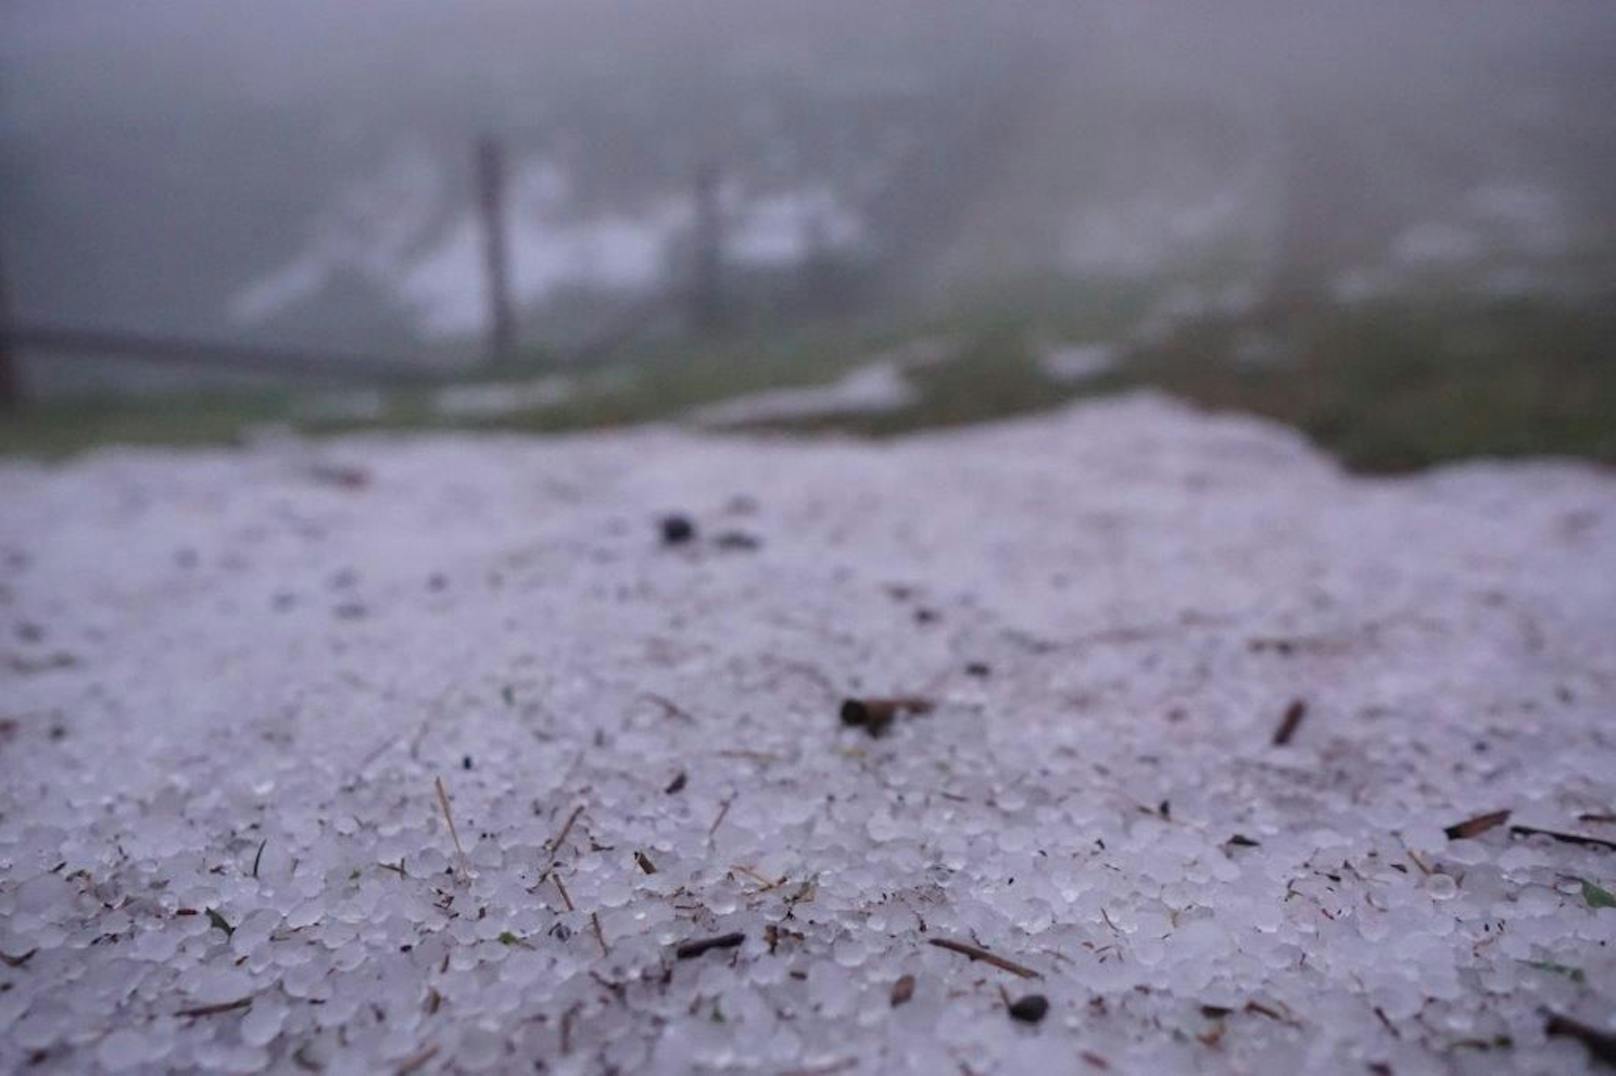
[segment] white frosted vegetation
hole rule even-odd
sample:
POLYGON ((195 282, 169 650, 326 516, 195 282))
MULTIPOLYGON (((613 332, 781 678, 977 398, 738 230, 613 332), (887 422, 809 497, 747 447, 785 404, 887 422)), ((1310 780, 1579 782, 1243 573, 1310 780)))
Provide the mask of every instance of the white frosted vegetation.
POLYGON ((689 417, 700 425, 726 426, 775 421, 786 421, 826 416, 897 411, 912 406, 919 394, 898 362, 882 360, 861 366, 828 385, 775 389, 738 397, 698 408, 689 417))
POLYGON ((472 419, 497 417, 521 411, 553 407, 572 399, 576 391, 575 383, 565 376, 553 375, 525 381, 473 383, 452 386, 439 390, 434 397, 435 409, 440 415, 472 419))
POLYGON ((1569 1072, 1592 1064, 1576 1038, 1546 1035, 1546 1010, 1611 1031, 1616 910, 1594 906, 1616 883, 1616 852, 1512 831, 1515 825, 1615 839, 1616 759, 1607 725, 1616 697, 1616 482, 1575 464, 1471 465, 1399 481, 1348 479, 1286 431, 1135 397, 1000 426, 874 445, 724 439, 653 430, 559 439, 374 437, 204 453, 107 451, 67 465, 0 468, 0 679, 0 1068, 81 1071, 1031 1072, 1569 1072), (839 720, 843 699, 914 695, 935 707, 896 715, 878 738, 839 720), (1455 839, 1444 828, 1504 808, 1509 822, 1455 839), (666 545, 656 520, 677 510, 695 524, 689 539, 666 545), (679 946, 739 932, 740 942, 681 959, 679 946), (1006 967, 927 943, 938 939, 989 949, 1006 967), (1283 746, 1273 740, 1294 699, 1306 704, 1283 746))
MULTIPOLYGON (((247 325, 294 313, 348 273, 401 302, 418 330, 435 337, 479 332, 486 316, 482 238, 476 212, 453 190, 447 166, 421 146, 401 147, 374 176, 352 185, 314 220, 305 244, 290 260, 241 288, 230 304, 229 315, 247 325)), ((575 182, 555 160, 531 156, 512 166, 506 218, 511 294, 520 304, 538 304, 571 285, 633 293, 661 288, 679 239, 691 226, 691 192, 680 184, 638 205, 582 211, 575 182)), ((733 184, 722 193, 726 260, 747 268, 790 266, 822 253, 853 253, 866 249, 870 241, 863 218, 826 187, 814 184, 771 192, 745 192, 733 184)))
POLYGON ((1059 383, 1081 383, 1111 372, 1118 364, 1118 355, 1116 346, 1103 342, 1078 344, 1063 344, 1045 348, 1039 358, 1039 365, 1045 376, 1059 383))

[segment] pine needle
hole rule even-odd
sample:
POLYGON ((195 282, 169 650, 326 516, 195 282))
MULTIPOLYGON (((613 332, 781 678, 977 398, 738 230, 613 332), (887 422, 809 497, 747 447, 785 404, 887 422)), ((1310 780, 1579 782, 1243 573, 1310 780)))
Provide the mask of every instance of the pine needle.
POLYGON ((469 865, 454 822, 449 798, 442 777, 435 777, 436 791, 440 806, 445 818, 452 842, 458 858, 460 872, 464 875, 469 872, 469 865))

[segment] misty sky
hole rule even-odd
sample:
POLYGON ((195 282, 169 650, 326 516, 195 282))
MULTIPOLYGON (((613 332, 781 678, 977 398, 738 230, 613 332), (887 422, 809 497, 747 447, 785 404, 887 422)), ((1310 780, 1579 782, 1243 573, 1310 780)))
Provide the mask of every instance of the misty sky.
POLYGON ((755 222, 798 202, 849 226, 847 248, 891 279, 928 282, 1035 268, 1047 272, 1148 271, 1220 244, 1248 261, 1273 248, 1305 130, 1339 157, 1319 171, 1358 171, 1369 194, 1351 208, 1374 241, 1340 258, 1379 259, 1465 197, 1515 203, 1584 242, 1611 240, 1616 7, 1592 2, 1111 4, 1061 2, 638 0, 623 3, 389 0, 10 0, 0 12, 0 236, 13 304, 28 319, 231 334, 408 339, 421 330, 420 292, 464 273, 455 242, 465 204, 464 149, 484 130, 506 138, 516 159, 562 176, 522 243, 551 246, 528 261, 579 287, 617 278, 597 268, 567 275, 569 260, 672 257, 689 170, 706 159, 724 162, 738 209, 755 222), (331 254, 333 235, 358 212, 386 216, 386 193, 411 167, 422 179, 396 251, 331 254), (231 320, 246 290, 323 258, 318 296, 259 326, 231 320))

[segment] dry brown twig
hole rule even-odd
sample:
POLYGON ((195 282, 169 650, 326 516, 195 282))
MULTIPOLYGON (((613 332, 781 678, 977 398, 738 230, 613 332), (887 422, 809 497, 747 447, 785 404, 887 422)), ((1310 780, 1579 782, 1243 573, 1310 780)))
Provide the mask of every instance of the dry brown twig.
POLYGON ((1445 828, 1445 835, 1450 839, 1466 839, 1473 838, 1507 821, 1512 813, 1508 808, 1473 817, 1445 828))
POLYGON ((1042 978, 1041 973, 978 946, 943 938, 927 939, 931 945, 964 955, 973 960, 979 960, 1023 978, 1042 978))
POLYGON ((1295 699, 1288 706, 1277 729, 1274 734, 1272 742, 1274 746, 1284 746, 1288 744, 1296 732, 1307 712, 1307 705, 1304 699, 1295 699))
POLYGON ((449 798, 443 779, 439 776, 435 778, 435 783, 438 800, 447 825, 458 860, 457 867, 458 873, 463 877, 469 874, 469 864, 458 834, 453 817, 449 798))
POLYGON ((564 885, 558 872, 552 872, 550 877, 558 891, 568 912, 573 912, 575 908, 569 894, 564 885))
POLYGON ((577 819, 585 809, 582 803, 573 810, 560 830, 545 847, 548 853, 552 855, 557 851, 570 833, 577 819))

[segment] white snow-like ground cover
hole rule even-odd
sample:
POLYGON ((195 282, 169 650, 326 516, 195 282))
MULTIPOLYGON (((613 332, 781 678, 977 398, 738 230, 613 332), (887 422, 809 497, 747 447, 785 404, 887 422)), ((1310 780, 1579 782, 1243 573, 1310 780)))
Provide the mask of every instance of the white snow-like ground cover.
POLYGON ((878 361, 861 366, 828 385, 772 389, 703 406, 692 412, 689 419, 699 425, 726 426, 810 418, 824 416, 898 411, 912 405, 919 396, 898 362, 878 361))
POLYGON ((903 410, 917 403, 921 394, 910 376, 915 372, 930 369, 956 360, 962 348, 958 340, 944 336, 921 337, 878 353, 829 384, 769 389, 697 407, 686 418, 697 426, 728 427, 846 415, 890 413, 903 410))
POLYGON ((1040 367, 1046 376, 1058 383, 1072 384, 1086 381, 1115 370, 1119 360, 1118 350, 1115 345, 1102 342, 1066 344, 1045 348, 1039 359, 1040 367))
POLYGON ((491 418, 526 410, 553 407, 571 400, 577 391, 573 379, 558 374, 525 381, 478 383, 451 386, 438 391, 434 399, 435 410, 441 415, 460 418, 491 418))
POLYGON ((1395 481, 1350 478, 1286 430, 1137 395, 1002 425, 881 443, 718 437, 651 429, 552 439, 462 435, 271 443, 230 451, 103 451, 63 465, 0 465, 0 1069, 37 1071, 1011 1073, 1582 1071, 1594 1063, 1571 1027, 1616 1032, 1616 909, 1594 906, 1616 883, 1616 851, 1516 830, 1521 826, 1611 840, 1616 799, 1616 480, 1577 463, 1471 464, 1395 481), (902 695, 935 702, 873 737, 838 720, 843 699, 902 695), (1444 827, 1507 808, 1509 822, 1453 839, 1444 827), (696 535, 670 546, 657 523, 663 512, 685 513, 696 535), (680 945, 737 933, 740 943, 682 957, 680 945), (1048 1000, 1037 1023, 1008 1010, 1032 993, 1048 1000), (1302 713, 1287 744, 1273 742, 1285 713, 1302 713), (934 943, 989 949, 1007 968, 934 943))

